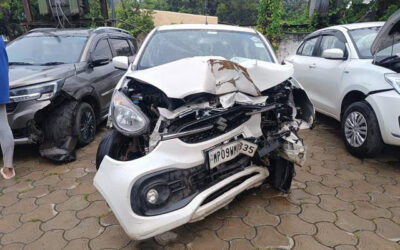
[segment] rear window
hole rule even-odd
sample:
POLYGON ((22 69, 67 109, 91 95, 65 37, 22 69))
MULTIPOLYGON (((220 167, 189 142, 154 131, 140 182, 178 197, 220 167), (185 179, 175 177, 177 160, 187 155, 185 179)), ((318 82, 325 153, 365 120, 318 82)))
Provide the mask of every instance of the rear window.
POLYGON ((316 37, 311 39, 310 39, 304 42, 302 46, 301 45, 301 50, 299 54, 299 55, 308 56, 312 56, 316 43, 318 39, 318 37, 316 37))

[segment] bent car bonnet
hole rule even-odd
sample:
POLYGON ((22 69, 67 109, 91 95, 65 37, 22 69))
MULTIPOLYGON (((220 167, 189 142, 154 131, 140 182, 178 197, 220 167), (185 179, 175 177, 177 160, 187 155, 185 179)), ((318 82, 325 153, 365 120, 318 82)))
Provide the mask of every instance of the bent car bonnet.
POLYGON ((218 95, 234 92, 241 92, 253 96, 261 96, 260 92, 270 88, 279 84, 291 77, 293 73, 293 68, 289 65, 280 65, 268 62, 256 60, 246 60, 239 64, 233 61, 228 61, 221 57, 194 57, 180 60, 143 70, 133 72, 127 76, 133 78, 141 82, 155 86, 166 94, 170 98, 182 99, 192 94, 203 93, 218 95))

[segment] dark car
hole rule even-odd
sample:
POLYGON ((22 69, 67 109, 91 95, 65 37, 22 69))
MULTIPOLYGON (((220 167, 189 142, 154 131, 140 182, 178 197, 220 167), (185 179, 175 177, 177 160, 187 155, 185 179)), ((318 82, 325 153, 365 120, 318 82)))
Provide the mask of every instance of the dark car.
POLYGON ((35 143, 40 145, 40 155, 56 161, 70 161, 75 159, 75 146, 88 144, 94 140, 97 125, 107 117, 109 106, 113 91, 120 78, 126 72, 115 68, 111 62, 113 57, 120 56, 133 57, 137 50, 136 40, 127 31, 109 27, 102 27, 94 29, 35 29, 8 44, 6 49, 9 57, 10 91, 10 102, 7 106, 8 119, 17 144, 35 143))

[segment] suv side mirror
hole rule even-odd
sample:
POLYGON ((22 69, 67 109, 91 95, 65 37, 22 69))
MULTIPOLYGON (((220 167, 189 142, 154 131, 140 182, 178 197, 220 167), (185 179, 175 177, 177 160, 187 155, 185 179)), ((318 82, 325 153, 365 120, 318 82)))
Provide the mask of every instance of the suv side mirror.
POLYGON ((122 70, 127 70, 129 66, 129 58, 126 56, 116 56, 118 57, 114 57, 112 61, 115 68, 122 70))
POLYGON ((110 62, 109 58, 105 56, 92 56, 91 59, 91 64, 93 67, 106 65, 107 64, 110 62))
POLYGON ((333 49, 327 49, 323 51, 322 56, 323 58, 328 59, 339 60, 343 60, 345 59, 344 55, 344 51, 340 49, 336 48, 331 48, 333 49))

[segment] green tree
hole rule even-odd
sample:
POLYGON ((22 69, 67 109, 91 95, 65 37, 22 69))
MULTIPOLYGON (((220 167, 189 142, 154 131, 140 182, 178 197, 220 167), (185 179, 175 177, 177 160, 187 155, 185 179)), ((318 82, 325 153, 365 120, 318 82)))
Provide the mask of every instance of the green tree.
POLYGON ((125 29, 131 32, 132 36, 136 36, 141 33, 148 33, 154 28, 154 24, 153 19, 151 14, 152 10, 148 10, 140 9, 140 3, 135 0, 120 0, 115 10, 117 21, 117 27, 125 29))
POLYGON ((274 48, 277 48, 281 38, 282 38, 283 32, 281 24, 282 22, 282 18, 283 8, 281 0, 261 0, 259 4, 258 9, 257 27, 260 32, 267 36, 267 37, 271 42, 274 48))

